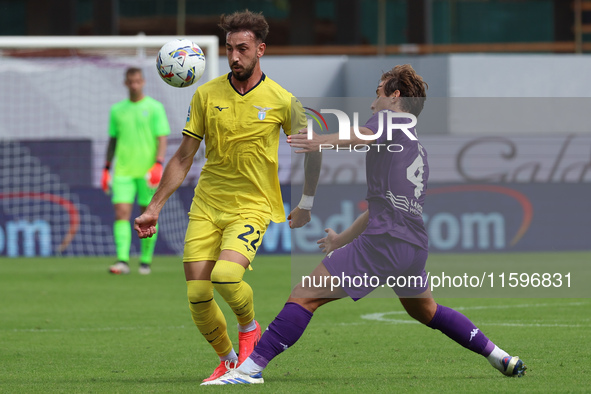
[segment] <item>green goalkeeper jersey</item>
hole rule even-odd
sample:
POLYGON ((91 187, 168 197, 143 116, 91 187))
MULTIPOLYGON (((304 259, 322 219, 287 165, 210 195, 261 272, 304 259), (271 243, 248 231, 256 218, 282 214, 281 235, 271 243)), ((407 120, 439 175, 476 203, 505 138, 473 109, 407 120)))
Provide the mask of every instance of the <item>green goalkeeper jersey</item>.
POLYGON ((113 105, 110 112, 109 135, 116 139, 114 175, 138 178, 144 177, 149 170, 155 163, 158 145, 157 137, 170 134, 170 128, 163 105, 153 98, 146 96, 136 103, 128 99, 119 102, 113 105))

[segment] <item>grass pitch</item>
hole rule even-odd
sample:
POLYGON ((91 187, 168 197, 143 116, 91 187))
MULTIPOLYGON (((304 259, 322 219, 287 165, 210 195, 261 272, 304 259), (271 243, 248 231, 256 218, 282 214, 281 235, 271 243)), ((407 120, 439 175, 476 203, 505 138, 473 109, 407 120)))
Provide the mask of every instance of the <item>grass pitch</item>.
MULTIPOLYGON (((348 299, 334 302, 320 308, 299 343, 271 362, 264 374, 265 385, 238 388, 198 387, 201 380, 209 375, 217 364, 217 357, 192 323, 187 305, 184 278, 179 257, 159 257, 155 259, 152 276, 140 276, 132 263, 132 275, 110 276, 106 270, 113 260, 109 258, 0 259, 0 393, 95 392, 145 393, 150 392, 241 391, 278 393, 309 392, 543 392, 585 392, 591 387, 591 299, 452 298, 436 300, 448 306, 459 308, 490 338, 501 347, 524 360, 529 368, 526 376, 519 379, 505 377, 491 367, 485 359, 461 347, 439 332, 412 322, 395 299, 370 298, 355 302, 348 299)), ((254 288, 257 319, 265 328, 280 310, 290 291, 290 256, 258 256, 252 272, 247 272, 245 278, 254 288)), ((219 301, 228 321, 230 336, 237 342, 236 324, 228 307, 219 301)), ((552 258, 563 261, 573 258, 591 261, 591 253, 560 253, 552 258)), ((431 255, 429 264, 440 259, 471 259, 465 255, 431 255)), ((518 260, 539 259, 540 255, 518 254, 518 260)), ((497 255, 477 255, 481 258, 495 259, 497 255)))

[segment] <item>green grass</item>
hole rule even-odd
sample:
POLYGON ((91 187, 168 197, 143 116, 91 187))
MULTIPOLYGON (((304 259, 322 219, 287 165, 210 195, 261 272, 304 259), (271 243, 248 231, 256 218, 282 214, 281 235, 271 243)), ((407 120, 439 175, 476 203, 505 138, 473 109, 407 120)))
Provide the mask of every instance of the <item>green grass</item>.
MULTIPOLYGON (((139 276, 135 265, 130 276, 110 276, 107 272, 110 258, 0 259, 0 392, 13 393, 70 392, 81 393, 93 392, 124 393, 218 391, 223 390, 283 393, 325 392, 330 393, 387 392, 583 392, 591 388, 591 303, 589 299, 539 298, 450 298, 437 300, 451 307, 459 307, 490 338, 502 348, 522 357, 529 366, 528 375, 520 379, 506 378, 491 368, 484 358, 464 349, 440 333, 415 323, 403 324, 401 320, 410 321, 396 299, 371 298, 355 302, 348 299, 330 303, 318 311, 300 341, 292 348, 271 362, 265 373, 265 385, 239 388, 198 387, 201 380, 209 375, 217 363, 215 354, 193 325, 188 310, 183 272, 179 257, 156 257, 152 276, 139 276), (362 319, 362 314, 387 313, 382 321, 362 319)), ((290 291, 290 257, 260 256, 255 262, 255 270, 245 277, 255 290, 257 320, 265 328, 280 310, 290 291)), ((474 255, 432 255, 429 264, 451 260, 469 264, 474 255)), ((521 261, 540 259, 542 255, 526 254, 478 255, 478 259, 514 258, 521 261)), ((554 254, 554 259, 591 261, 591 253, 554 254)), ((237 338, 236 323, 222 300, 219 304, 228 318, 230 338, 237 338)))

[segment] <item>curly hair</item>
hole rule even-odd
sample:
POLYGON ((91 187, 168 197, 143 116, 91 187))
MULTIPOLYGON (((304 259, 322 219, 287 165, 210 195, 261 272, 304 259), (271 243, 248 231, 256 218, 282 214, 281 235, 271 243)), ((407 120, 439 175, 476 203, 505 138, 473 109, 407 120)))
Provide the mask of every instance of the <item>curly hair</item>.
POLYGON ((400 90, 400 96, 410 98, 402 101, 404 110, 409 112, 416 116, 420 114, 424 106, 424 102, 426 98, 426 92, 428 85, 421 76, 417 74, 410 64, 396 65, 392 70, 383 73, 380 80, 385 82, 383 86, 385 95, 389 96, 397 90, 400 90))
POLYGON ((269 26, 264 16, 260 13, 253 13, 247 9, 241 12, 236 12, 230 15, 222 14, 219 25, 218 26, 227 34, 242 31, 249 31, 253 32, 258 42, 264 42, 269 31, 269 26))

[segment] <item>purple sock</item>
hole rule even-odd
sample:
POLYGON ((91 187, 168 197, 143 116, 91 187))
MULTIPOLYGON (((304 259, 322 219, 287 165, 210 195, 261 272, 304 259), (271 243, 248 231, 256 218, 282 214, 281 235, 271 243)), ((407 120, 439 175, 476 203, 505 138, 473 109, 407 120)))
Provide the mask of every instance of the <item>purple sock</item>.
POLYGON ((285 304, 282 310, 268 327, 262 336, 250 357, 256 364, 262 367, 266 367, 269 361, 288 348, 297 342, 305 330, 313 315, 312 313, 298 304, 289 302, 285 304))
POLYGON ((461 313, 450 308, 438 304, 436 312, 432 320, 426 325, 433 329, 438 329, 450 338, 466 348, 486 357, 491 353, 495 346, 468 318, 461 313))

